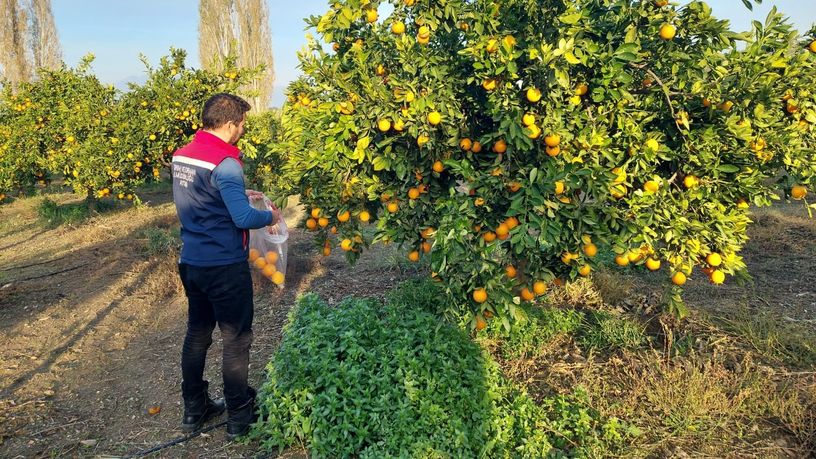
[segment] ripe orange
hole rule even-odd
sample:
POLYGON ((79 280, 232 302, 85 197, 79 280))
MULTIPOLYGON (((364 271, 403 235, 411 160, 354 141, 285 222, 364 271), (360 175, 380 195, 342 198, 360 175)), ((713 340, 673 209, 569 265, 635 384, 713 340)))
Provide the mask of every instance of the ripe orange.
POLYGON ((437 160, 438 161, 435 161, 432 167, 434 171, 438 173, 442 173, 444 170, 444 166, 442 162, 437 160))
POLYGON ((370 219, 370 214, 369 212, 364 210, 365 211, 361 211, 358 217, 363 223, 368 222, 370 219))
POLYGON ((483 236, 484 241, 489 243, 494 241, 495 240, 497 236, 495 233, 491 232, 485 232, 483 236))
POLYGON ((556 134, 549 134, 544 138, 545 144, 549 147, 556 147, 560 145, 561 140, 560 135, 556 134))
POLYGON ((617 255, 615 258, 615 263, 619 266, 623 267, 628 265, 630 262, 629 258, 624 254, 620 254, 622 255, 617 255))
POLYGON ((499 139, 493 146, 493 151, 498 154, 502 154, 506 152, 507 148, 507 146, 506 142, 502 139, 499 139))
POLYGON ((343 239, 340 245, 342 250, 347 251, 353 250, 352 249, 352 241, 349 239, 343 239))
POLYGON ((428 253, 430 252, 432 247, 430 243, 426 241, 421 244, 421 246, 423 253, 428 253))
POLYGON ((793 199, 800 200, 804 198, 807 194, 807 190, 805 186, 801 185, 794 185, 791 189, 791 196, 793 199))
POLYGON ((520 294, 521 298, 525 301, 532 301, 535 297, 534 293, 530 291, 527 287, 525 287, 521 289, 520 294))
POLYGON ((511 230, 519 225, 519 222, 517 218, 513 216, 511 216, 506 219, 504 223, 507 225, 510 230, 511 230))
POLYGON ((539 280, 534 282, 533 287, 533 292, 537 295, 539 296, 544 294, 547 290, 547 284, 543 281, 539 280))
POLYGON ((518 182, 512 182, 508 184, 508 189, 512 192, 516 192, 521 188, 521 184, 518 182))
POLYGON ((661 26, 659 32, 659 36, 664 40, 668 41, 673 39, 676 35, 676 27, 670 24, 665 24, 661 26))
POLYGON ((271 277, 276 271, 277 273, 276 267, 273 265, 269 264, 262 268, 262 272, 264 276, 269 277, 271 277))
POLYGON ((522 122, 524 126, 530 126, 535 124, 535 116, 531 113, 526 113, 522 118, 522 122))
POLYGON ((550 157, 554 157, 558 155, 561 151, 560 147, 558 146, 553 147, 547 146, 546 148, 546 152, 550 157))
POLYGON ((321 216, 318 220, 318 224, 320 227, 324 227, 328 226, 329 222, 328 218, 322 217, 321 216))
POLYGON ((565 190, 565 185, 563 181, 556 181, 555 184, 555 193, 558 195, 563 194, 565 190))
POLYGON ((260 256, 260 252, 256 249, 253 248, 249 249, 249 260, 250 262, 254 262, 260 256))
POLYGON ((263 269, 267 264, 266 260, 263 258, 259 257, 253 262, 254 266, 259 269, 263 269))
POLYGON ((515 278, 517 274, 517 272, 516 268, 512 265, 508 265, 505 269, 505 273, 508 278, 515 278))
POLYGON ((584 83, 577 86, 575 90, 575 94, 579 96, 582 96, 588 93, 588 85, 584 83))
POLYGON ((284 273, 279 271, 276 271, 272 276, 272 281, 277 285, 281 285, 284 283, 285 277, 284 273))
POLYGON ((644 191, 652 193, 654 193, 658 191, 660 186, 658 182, 653 180, 646 181, 643 187, 644 191))
POLYGON ((418 262, 420 257, 420 255, 418 251, 414 250, 415 251, 411 251, 408 255, 408 259, 413 262, 418 262))
POLYGON ((327 245, 325 246, 324 246, 322 250, 322 254, 325 256, 329 256, 331 253, 331 247, 327 245))
POLYGON ((816 39, 809 44, 808 48, 811 52, 816 53, 816 39))
POLYGON ((408 194, 409 199, 413 200, 417 199, 420 195, 420 191, 416 188, 411 188, 409 189, 408 194))
POLYGON ((722 263, 722 258, 720 254, 715 252, 710 254, 706 257, 706 261, 709 265, 713 267, 717 267, 721 265, 722 263))
POLYGON ((348 211, 343 211, 339 213, 338 212, 337 217, 339 222, 347 222, 350 218, 350 212, 348 211))
POLYGON ((436 111, 432 111, 434 112, 429 113, 427 119, 429 123, 430 124, 435 126, 441 123, 442 119, 442 117, 440 113, 436 111))
POLYGON ((541 129, 537 126, 533 124, 534 125, 527 126, 527 130, 531 131, 527 134, 528 137, 532 139, 536 139, 540 136, 541 132, 541 129))
POLYGON ((483 288, 477 288, 477 289, 473 291, 472 296, 474 301, 478 303, 483 303, 487 300, 488 296, 486 290, 483 288))
POLYGON ((482 330, 486 327, 486 323, 484 319, 480 316, 477 316, 476 319, 475 327, 477 331, 481 331, 482 330))
POLYGON ((586 277, 591 273, 591 267, 588 265, 584 265, 579 268, 578 272, 581 276, 586 277))
POLYGON ((711 282, 718 285, 723 283, 725 279, 725 274, 723 271, 719 270, 713 270, 710 275, 709 277, 711 282))
POLYGON ((680 286, 684 285, 686 283, 687 279, 686 275, 682 272, 678 271, 673 274, 673 275, 671 279, 673 284, 680 286))
POLYGON ((396 201, 392 201, 387 204, 387 208, 388 212, 392 213, 396 213, 397 212, 399 207, 397 202, 396 201))
POLYGON ((313 208, 311 211, 311 217, 315 219, 319 218, 319 217, 321 213, 321 209, 319 208, 313 208))
POLYGON ((534 103, 538 102, 541 98, 541 91, 536 88, 529 88, 526 93, 527 100, 532 103, 534 103))
POLYGON ((317 222, 314 218, 310 218, 306 220, 306 227, 310 230, 316 230, 317 226, 318 226, 317 222))
POLYGON ((488 91, 492 91, 496 89, 497 85, 497 81, 494 79, 485 79, 482 84, 483 88, 488 91))
POLYGON ((591 257, 595 257, 597 254, 597 247, 594 243, 590 243, 583 246, 583 251, 586 256, 591 257))
POLYGON ((265 258, 267 262, 273 264, 277 262, 279 258, 278 252, 270 251, 266 253, 265 258))
POLYGON ((368 23, 372 23, 376 22, 378 18, 378 14, 377 10, 373 9, 370 9, 366 11, 366 19, 368 23))
POLYGON ((683 179, 683 183, 686 188, 689 189, 693 188, 699 185, 699 180, 696 176, 692 175, 688 175, 683 179))
POLYGON ((402 21, 397 21, 392 24, 391 29, 392 33, 399 35, 404 33, 406 29, 405 25, 402 21))
POLYGON ((656 271, 660 269, 661 264, 660 260, 651 257, 646 260, 646 267, 651 271, 656 271))
POLYGON ((460 142, 459 144, 461 149, 465 151, 470 151, 473 145, 472 141, 468 138, 463 138, 460 142))
POLYGON ((386 119, 380 119, 377 124, 378 128, 381 132, 385 132, 389 131, 391 127, 391 123, 390 120, 386 119))
POLYGON ((498 40, 494 39, 490 39, 487 44, 486 47, 486 51, 491 54, 496 52, 496 50, 497 52, 499 47, 498 43, 498 40))
POLYGON ((497 227, 495 232, 497 236, 504 236, 508 234, 510 230, 510 229, 506 223, 502 223, 497 227))
POLYGON ((480 143, 481 142, 475 141, 477 142, 473 142, 471 150, 474 153, 478 153, 482 151, 482 147, 480 143))

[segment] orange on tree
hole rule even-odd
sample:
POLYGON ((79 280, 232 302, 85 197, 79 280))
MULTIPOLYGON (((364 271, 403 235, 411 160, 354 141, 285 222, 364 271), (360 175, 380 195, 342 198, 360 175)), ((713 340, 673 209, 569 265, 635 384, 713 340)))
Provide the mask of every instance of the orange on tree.
POLYGON ((410 261, 414 262, 418 262, 420 258, 420 255, 418 251, 414 250, 414 251, 409 252, 408 256, 407 256, 410 261))
POLYGON ((348 222, 351 216, 350 212, 347 210, 343 210, 345 211, 340 212, 337 214, 337 218, 339 222, 348 222))
POLYGON ((807 194, 807 189, 805 186, 799 185, 794 185, 791 189, 791 190, 790 194, 793 199, 800 200, 804 198, 807 194))
POLYGON ((442 173, 444 170, 444 164, 440 161, 436 160, 438 161, 435 161, 432 167, 432 169, 435 171, 433 172, 442 173))
POLYGON ((725 279, 725 274, 723 271, 714 269, 716 270, 711 271, 709 278, 712 283, 718 285, 723 283, 725 279))
POLYGON ((478 153, 482 151, 482 146, 480 142, 476 141, 474 142, 473 142, 471 150, 474 153, 478 153))
POLYGON ((502 139, 500 139, 494 143, 493 148, 492 148, 494 152, 498 154, 502 154, 506 152, 507 150, 507 143, 502 139))
POLYGON ((539 296, 545 294, 547 290, 547 285, 544 281, 540 280, 533 282, 533 292, 537 295, 539 296))
POLYGON ((661 263, 661 261, 657 259, 653 258, 649 257, 651 258, 647 258, 646 263, 645 263, 648 270, 652 271, 656 271, 660 269, 661 263))
POLYGON ((488 299, 488 295, 485 289, 483 288, 478 288, 473 291, 472 296, 473 300, 478 303, 483 303, 488 299))
POLYGON ((579 275, 586 277, 591 273, 591 266, 585 264, 580 267, 578 271, 579 275))
POLYGON ((687 280, 686 276, 683 272, 679 271, 677 271, 672 275, 671 280, 674 285, 681 286, 685 284, 687 280))
POLYGON ((665 24, 660 27, 659 33, 660 37, 664 40, 672 40, 675 36, 677 31, 675 26, 671 24, 665 24))
POLYGON ((535 294, 526 287, 523 287, 520 291, 519 296, 525 301, 531 301, 535 299, 535 294))
POLYGON ((513 265, 509 265, 505 267, 505 273, 508 278, 512 279, 516 277, 517 273, 516 269, 513 265))
POLYGON ((715 252, 706 256, 706 263, 710 266, 715 267, 719 267, 722 263, 722 258, 720 254, 715 252))

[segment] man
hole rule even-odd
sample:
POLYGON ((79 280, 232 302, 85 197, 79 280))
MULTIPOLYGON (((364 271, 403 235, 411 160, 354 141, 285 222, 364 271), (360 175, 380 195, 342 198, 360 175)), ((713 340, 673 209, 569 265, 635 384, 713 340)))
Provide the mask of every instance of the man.
POLYGON ((254 310, 252 284, 248 260, 249 230, 272 225, 280 220, 280 211, 258 211, 249 205, 248 196, 254 198, 263 194, 245 190, 240 150, 234 146, 243 134, 246 114, 251 106, 239 97, 229 94, 216 94, 205 103, 202 113, 202 130, 196 133, 193 141, 173 154, 173 192, 177 213, 180 220, 182 245, 179 270, 188 301, 188 324, 182 352, 182 392, 184 403, 183 431, 188 432, 198 430, 204 423, 228 410, 227 436, 230 440, 245 434, 257 417, 255 413, 255 390, 248 386, 248 368, 254 310), (202 379, 207 351, 212 342, 212 333, 217 323, 223 338, 222 370, 225 400, 211 400, 208 391, 208 382, 202 379))

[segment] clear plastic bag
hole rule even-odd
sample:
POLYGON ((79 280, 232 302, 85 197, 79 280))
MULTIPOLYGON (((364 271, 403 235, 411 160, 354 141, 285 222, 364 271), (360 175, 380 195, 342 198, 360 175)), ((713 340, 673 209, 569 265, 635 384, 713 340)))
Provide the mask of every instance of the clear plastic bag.
MULTIPOLYGON (((250 230, 249 251, 249 261, 252 267, 258 271, 261 275, 271 281, 280 288, 284 287, 286 277, 288 238, 288 229, 285 222, 282 218, 280 221, 271 227, 250 230)), ((251 206, 259 210, 272 210, 272 203, 266 196, 262 198, 250 199, 251 206)))

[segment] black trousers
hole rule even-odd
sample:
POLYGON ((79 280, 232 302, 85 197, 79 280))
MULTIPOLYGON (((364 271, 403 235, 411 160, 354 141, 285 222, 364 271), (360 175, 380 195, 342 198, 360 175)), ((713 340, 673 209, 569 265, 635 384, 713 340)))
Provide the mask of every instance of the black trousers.
POLYGON ((208 348, 212 343, 212 333, 217 323, 220 329, 223 341, 222 372, 227 409, 235 409, 244 405, 254 397, 254 391, 248 388, 249 349, 252 341, 252 324, 254 312, 252 282, 249 266, 246 261, 238 264, 212 267, 201 267, 179 264, 180 275, 188 301, 188 315, 187 330, 183 345, 181 362, 182 370, 182 393, 185 403, 185 409, 194 410, 200 406, 207 391, 207 383, 202 380, 208 348))

